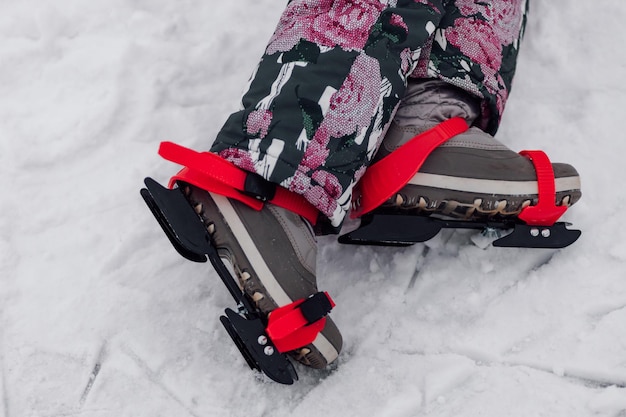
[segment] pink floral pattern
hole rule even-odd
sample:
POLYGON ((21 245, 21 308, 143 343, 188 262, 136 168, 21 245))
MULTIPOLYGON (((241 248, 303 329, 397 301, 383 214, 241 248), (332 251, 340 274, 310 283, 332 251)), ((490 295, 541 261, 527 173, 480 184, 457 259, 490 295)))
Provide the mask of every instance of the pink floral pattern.
POLYGON ((522 22, 522 0, 497 1, 487 3, 469 0, 457 0, 456 5, 464 16, 455 20, 454 26, 446 30, 446 36, 449 42, 459 48, 461 52, 478 64, 486 65, 494 69, 499 69, 502 63, 502 47, 508 45, 518 38, 522 22), (483 19, 476 17, 477 13, 485 18, 483 19))
POLYGON ((218 153, 220 157, 226 160, 247 171, 251 172, 255 172, 255 165, 254 161, 249 153, 245 150, 234 148, 228 148, 218 153))
POLYGON ((447 29, 446 34, 447 40, 453 45, 457 46, 461 52, 472 60, 473 62, 493 68, 499 68, 501 64, 502 52, 502 44, 494 32, 494 28, 488 22, 474 18, 460 18, 455 20, 455 26, 447 29))
POLYGON ((338 205, 337 201, 341 194, 341 186, 338 179, 332 174, 327 172, 319 171, 312 176, 306 174, 301 170, 297 170, 291 182, 290 190, 305 197, 307 201, 312 202, 321 213, 330 218, 334 215, 338 205), (313 184, 313 179, 319 180, 322 185, 313 184))
POLYGON ((523 7, 526 0, 507 0, 484 2, 473 0, 457 0, 455 3, 462 15, 469 17, 479 14, 489 23, 494 38, 502 45, 507 45, 512 43, 518 38, 521 27, 522 17, 524 13, 523 7))
POLYGON ((371 118, 379 102, 381 78, 379 61, 364 54, 360 54, 353 63, 351 70, 340 89, 334 93, 331 99, 329 112, 325 117, 320 128, 325 129, 332 136, 337 138, 354 133, 361 128, 367 128, 371 122, 371 118))
POLYGON ((394 14, 391 15, 390 23, 395 26, 403 28, 408 35, 409 30, 408 26, 406 24, 403 19, 400 15, 394 13, 394 14))
MULTIPOLYGON (((343 192, 343 188, 335 176, 326 171, 317 169, 323 166, 329 155, 328 145, 331 139, 359 133, 363 129, 367 129, 379 103, 381 81, 379 61, 364 54, 360 54, 355 60, 349 73, 340 89, 335 92, 331 97, 329 109, 307 148, 297 171, 298 176, 309 176, 319 184, 331 200, 339 198, 343 192)), ((295 191, 302 186, 303 180, 292 182, 290 189, 295 191)), ((321 206, 328 210, 335 210, 336 204, 325 203, 321 206)), ((306 191, 305 196, 314 192, 318 194, 317 185, 314 190, 306 191)))
POLYGON ((346 1, 324 0, 306 0, 304 1, 293 1, 289 3, 279 22, 278 27, 270 41, 266 51, 268 55, 291 50, 302 39, 312 42, 324 47, 334 47, 338 46, 346 50, 358 50, 363 48, 369 36, 370 29, 376 22, 385 5, 377 0, 356 0, 346 1))
POLYGON ((268 133, 269 129, 272 119, 272 112, 268 110, 260 109, 251 112, 248 116, 246 123, 246 128, 247 132, 251 135, 257 135, 260 139, 264 138, 268 133))
POLYGON ((409 48, 405 48, 401 53, 400 55, 401 63, 401 69, 403 73, 407 73, 410 69, 413 64, 414 64, 413 59, 413 53, 409 48))

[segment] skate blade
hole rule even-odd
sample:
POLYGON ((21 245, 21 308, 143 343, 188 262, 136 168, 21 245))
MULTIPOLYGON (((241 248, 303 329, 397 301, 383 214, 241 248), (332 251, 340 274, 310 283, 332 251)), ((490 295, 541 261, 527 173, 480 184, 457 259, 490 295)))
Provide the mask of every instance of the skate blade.
POLYGON ((567 229, 568 223, 559 222, 551 226, 531 226, 514 221, 472 221, 450 220, 432 217, 410 215, 377 213, 363 216, 360 227, 339 237, 339 242, 345 244, 375 245, 382 246, 408 246, 413 244, 427 241, 437 235, 441 229, 446 228, 494 230, 502 231, 506 235, 494 241, 492 245, 496 247, 545 248, 553 249, 567 247, 576 241, 581 235, 581 231, 567 229))

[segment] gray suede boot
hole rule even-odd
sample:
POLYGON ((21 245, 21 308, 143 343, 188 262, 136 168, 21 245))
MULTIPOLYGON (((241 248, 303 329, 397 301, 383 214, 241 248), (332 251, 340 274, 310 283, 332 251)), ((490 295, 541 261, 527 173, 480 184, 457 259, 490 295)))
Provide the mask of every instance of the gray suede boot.
MULTIPOLYGON (((308 222, 299 216, 275 205, 267 204, 259 212, 240 202, 185 184, 179 184, 187 198, 201 218, 216 244, 220 257, 231 265, 241 288, 261 313, 267 315, 276 308, 309 296, 318 292, 315 273, 317 248, 315 236, 308 222)), ((342 346, 342 337, 332 320, 327 316, 324 329, 311 344, 289 354, 303 364, 316 368, 323 368, 337 358, 342 346)))
MULTIPOLYGON (((530 160, 511 150, 477 127, 472 126, 469 130, 452 138, 433 151, 415 176, 384 205, 408 210, 413 213, 442 215, 457 218, 472 219, 517 216, 525 206, 537 204, 538 194, 535 168, 530 160)), ((388 131, 376 156, 378 161, 417 135, 453 117, 461 117, 471 126, 480 114, 479 99, 460 89, 441 80, 411 80, 403 101, 388 131)), ((553 163, 556 186, 556 204, 570 206, 581 198, 579 175, 573 167, 567 164, 553 163)))

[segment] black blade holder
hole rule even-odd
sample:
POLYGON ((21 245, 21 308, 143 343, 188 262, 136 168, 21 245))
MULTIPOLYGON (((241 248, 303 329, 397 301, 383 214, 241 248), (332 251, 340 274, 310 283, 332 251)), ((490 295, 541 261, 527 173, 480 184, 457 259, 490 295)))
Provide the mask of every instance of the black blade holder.
POLYGON ((580 237, 581 231, 567 229, 568 223, 558 222, 551 226, 531 226, 515 221, 473 221, 451 220, 424 216, 387 213, 370 213, 362 217, 360 226, 354 231, 342 235, 339 239, 339 243, 350 244, 389 246, 407 246, 417 243, 426 241, 437 235, 442 228, 453 228, 487 230, 493 229, 506 231, 511 233, 496 240, 492 244, 497 247, 550 248, 561 248, 571 245, 580 237))

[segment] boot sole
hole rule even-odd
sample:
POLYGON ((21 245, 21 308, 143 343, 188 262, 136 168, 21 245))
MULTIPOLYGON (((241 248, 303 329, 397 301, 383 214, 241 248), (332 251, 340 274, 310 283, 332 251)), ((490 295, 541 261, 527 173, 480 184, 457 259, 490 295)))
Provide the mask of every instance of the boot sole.
MULTIPOLYGON (((384 206, 390 206, 411 211, 418 214, 438 214, 468 220, 475 219, 516 217, 527 206, 537 204, 537 181, 498 181, 483 179, 464 178, 426 173, 417 173, 406 186, 392 197, 384 206)), ((580 178, 576 176, 555 178, 556 194, 555 205, 571 206, 581 198, 580 185, 580 178)))

